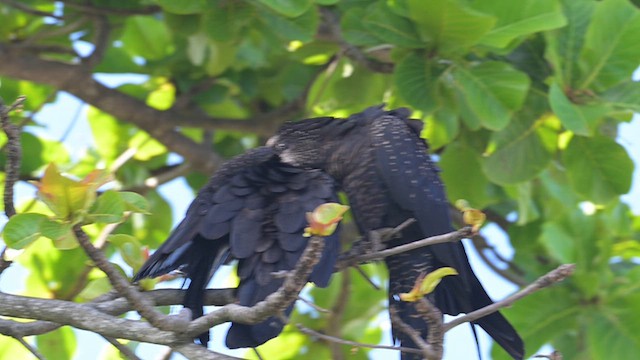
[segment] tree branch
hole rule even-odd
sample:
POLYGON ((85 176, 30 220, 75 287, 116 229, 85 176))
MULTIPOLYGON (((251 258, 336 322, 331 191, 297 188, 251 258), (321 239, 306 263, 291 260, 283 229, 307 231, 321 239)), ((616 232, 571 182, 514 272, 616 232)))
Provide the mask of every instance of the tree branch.
MULTIPOLYGON (((124 121, 130 122, 148 133, 173 151, 181 155, 197 169, 206 174, 212 173, 224 160, 209 148, 198 144, 191 139, 175 130, 175 126, 181 124, 175 119, 183 119, 193 115, 170 110, 162 111, 149 107, 142 101, 113 89, 107 87, 94 80, 89 68, 85 65, 74 65, 53 61, 41 59, 18 48, 4 44, 0 44, 0 61, 3 65, 0 69, 0 74, 25 80, 46 84, 68 92, 124 121)), ((215 121, 208 117, 200 116, 201 123, 215 121)))
POLYGON ((11 0, 0 0, 0 3, 4 3, 9 6, 22 11, 26 13, 38 16, 49 17, 54 18, 58 20, 62 20, 63 18, 59 16, 52 13, 47 12, 35 9, 21 3, 22 2, 11 0))
POLYGON ((296 324, 296 328, 301 332, 307 335, 313 336, 326 341, 355 347, 359 347, 375 349, 394 350, 409 353, 418 354, 422 354, 422 351, 412 348, 394 346, 378 345, 362 343, 347 340, 335 337, 329 335, 323 334, 312 329, 306 327, 301 324, 296 324))
POLYGON ((113 287, 128 300, 141 315, 157 328, 163 330, 170 330, 173 328, 171 322, 168 317, 156 310, 147 298, 143 296, 117 271, 100 250, 93 246, 88 237, 84 232, 79 225, 75 225, 74 231, 80 245, 95 264, 99 268, 106 274, 113 287))
POLYGON ((297 299, 299 293, 308 281, 309 275, 314 267, 320 259, 320 254, 324 246, 324 239, 320 237, 314 236, 309 239, 308 244, 296 266, 286 277, 283 284, 276 292, 271 294, 264 300, 251 307, 247 307, 234 304, 228 304, 215 311, 209 313, 204 316, 192 321, 188 328, 187 333, 194 336, 208 330, 212 327, 219 324, 230 321, 245 324, 256 324, 266 319, 270 316, 284 312, 287 307, 297 299))
POLYGON ((510 296, 504 299, 455 319, 443 325, 445 332, 463 323, 472 322, 480 318, 495 312, 502 308, 510 306, 516 301, 537 291, 563 280, 574 272, 575 268, 575 264, 564 264, 544 275, 525 288, 510 296))

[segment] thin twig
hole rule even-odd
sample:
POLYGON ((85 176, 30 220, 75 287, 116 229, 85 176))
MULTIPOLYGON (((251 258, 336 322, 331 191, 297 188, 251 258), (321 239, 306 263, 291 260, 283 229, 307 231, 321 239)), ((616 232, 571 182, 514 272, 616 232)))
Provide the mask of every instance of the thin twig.
POLYGON ((412 242, 408 244, 398 246, 388 249, 376 252, 348 257, 340 260, 336 266, 336 269, 340 270, 346 267, 361 263, 384 259, 384 258, 424 247, 437 244, 458 241, 471 235, 472 233, 471 227, 464 227, 464 228, 448 233, 430 237, 412 242))
POLYGON ((429 344, 421 337, 420 332, 409 325, 402 320, 398 314, 397 309, 391 305, 389 308, 390 319, 398 330, 408 335, 412 340, 421 350, 415 350, 425 358, 430 360, 434 359, 438 359, 436 355, 429 344))
POLYGON ((301 324, 295 324, 296 328, 301 332, 308 335, 313 336, 326 341, 333 342, 340 344, 357 347, 375 349, 394 350, 402 352, 417 354, 422 354, 422 351, 412 348, 393 346, 382 345, 361 343, 338 338, 324 334, 318 332, 312 329, 306 327, 301 324))
POLYGON ((427 298, 424 297, 415 302, 415 307, 419 314, 425 319, 428 326, 427 341, 433 354, 435 359, 441 359, 443 354, 443 342, 444 338, 443 323, 443 316, 441 311, 427 298))
POLYGON ((14 187, 19 178, 20 169, 22 154, 22 150, 20 144, 20 135, 21 129, 10 122, 9 117, 9 113, 14 110, 20 108, 27 98, 21 95, 11 106, 7 107, 0 103, 0 119, 2 127, 8 139, 6 148, 8 160, 5 169, 5 174, 4 205, 6 216, 9 218, 16 214, 14 203, 14 187))
MULTIPOLYGON (((341 279, 340 290, 327 319, 326 331, 327 335, 338 338, 342 338, 342 322, 344 315, 351 293, 351 278, 350 271, 343 271, 341 279)), ((330 341, 329 345, 330 351, 334 360, 341 360, 345 358, 342 348, 336 343, 330 341)))
POLYGON ((303 296, 298 296, 297 300, 299 300, 311 307, 317 311, 323 313, 330 313, 331 311, 327 309, 325 309, 317 305, 313 302, 302 297, 303 296))
POLYGON ((15 337, 15 339, 21 343, 28 351, 38 359, 41 360, 46 360, 46 359, 43 355, 38 352, 36 348, 31 345, 27 342, 21 337, 15 337))
POLYGON ((537 291, 563 280, 574 272, 575 268, 575 264, 564 264, 542 276, 528 286, 514 294, 504 299, 455 319, 445 324, 444 325, 444 333, 463 323, 472 322, 478 319, 495 312, 503 308, 510 306, 516 301, 537 291))
POLYGON ((135 352, 125 345, 121 343, 116 339, 112 337, 106 336, 102 336, 120 352, 122 356, 128 359, 135 360, 142 360, 135 353, 135 352))

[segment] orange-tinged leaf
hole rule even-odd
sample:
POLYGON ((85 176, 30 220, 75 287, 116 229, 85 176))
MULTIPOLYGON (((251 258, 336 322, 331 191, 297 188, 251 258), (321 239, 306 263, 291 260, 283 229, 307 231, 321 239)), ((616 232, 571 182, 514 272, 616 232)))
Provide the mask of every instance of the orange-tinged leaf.
POLYGON ((75 222, 81 214, 85 212, 92 205, 96 198, 96 190, 110 180, 110 176, 101 170, 94 170, 82 180, 76 181, 62 176, 56 165, 52 163, 45 170, 44 175, 39 183, 37 183, 38 191, 38 195, 49 208, 53 211, 57 218, 68 220, 75 222))
POLYGON ((304 236, 308 237, 316 235, 317 236, 330 236, 335 230, 344 213, 350 208, 347 206, 336 203, 326 203, 320 205, 312 212, 306 214, 307 219, 309 226, 305 228, 304 236))

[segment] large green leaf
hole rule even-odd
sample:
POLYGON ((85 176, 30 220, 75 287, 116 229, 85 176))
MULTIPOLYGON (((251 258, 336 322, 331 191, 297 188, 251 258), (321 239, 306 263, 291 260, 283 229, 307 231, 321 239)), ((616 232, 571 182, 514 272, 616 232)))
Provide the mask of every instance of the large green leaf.
POLYGON ((309 10, 294 18, 286 18, 267 10, 258 10, 258 18, 263 21, 267 28, 280 38, 290 41, 299 40, 297 41, 308 42, 312 40, 319 23, 319 15, 315 8, 310 8, 309 10))
POLYGON ((312 4, 312 0, 259 0, 257 1, 267 6, 273 10, 284 16, 293 18, 301 15, 306 12, 310 8, 312 4))
POLYGON ((568 172, 571 183, 575 191, 591 201, 601 204, 606 203, 618 196, 629 191, 634 167, 633 162, 623 147, 610 138, 599 136, 590 138, 575 136, 568 145, 563 156, 563 161, 568 172))
POLYGON ((496 23, 496 18, 476 11, 464 6, 463 2, 452 0, 425 1, 421 0, 409 0, 409 17, 415 21, 417 30, 424 41, 431 43, 438 51, 446 53, 456 50, 463 50, 478 42, 496 23))
POLYGON ((150 16, 132 16, 127 18, 121 39, 123 43, 123 48, 130 54, 134 56, 140 56, 150 60, 159 59, 170 54, 173 50, 173 46, 170 40, 169 32, 164 22, 150 16))
POLYGON ((555 0, 523 0, 519 1, 501 0, 480 0, 472 3, 473 8, 487 14, 495 16, 497 21, 494 27, 480 39, 480 43, 486 45, 499 48, 507 47, 513 40, 536 32, 558 28, 566 24, 566 20, 562 13, 559 3, 555 0))
POLYGON ((614 110, 626 113, 633 112, 640 113, 640 81, 633 81, 629 79, 613 87, 601 94, 601 98, 607 102, 607 105, 611 106, 614 110))
POLYGON ((436 65, 417 53, 411 53, 398 63, 394 72, 394 80, 400 96, 412 106, 426 113, 432 113, 438 106, 438 98, 437 89, 439 80, 436 65))
POLYGON ((425 43, 420 39, 416 31, 412 22, 405 18, 397 15, 389 11, 383 1, 368 7, 366 12, 364 18, 360 20, 369 33, 377 37, 386 42, 403 47, 414 48, 419 48, 424 47, 425 43))
POLYGON ((579 77, 578 64, 578 59, 585 39, 584 35, 590 22, 591 16, 597 2, 590 0, 561 0, 564 13, 568 21, 566 26, 553 31, 545 32, 545 38, 547 45, 545 56, 552 64, 559 80, 564 87, 573 87, 577 85, 575 83, 579 77))
POLYGON ((640 297, 637 291, 632 296, 627 296, 623 299, 605 307, 601 307, 598 311, 593 313, 593 318, 587 329, 587 344, 591 355, 592 353, 594 359, 634 359, 640 351, 640 319, 637 315, 640 310, 640 297))
POLYGON ((545 137, 553 136, 553 131, 545 119, 532 119, 528 120, 521 119, 511 122, 505 129, 495 133, 492 138, 497 149, 482 161, 484 172, 491 181, 498 184, 513 184, 531 179, 547 167, 551 159, 552 153, 546 143, 545 137))
POLYGON ((209 1, 205 0, 186 0, 182 1, 164 0, 154 0, 157 4, 161 6, 164 10, 168 12, 182 15, 187 14, 194 14, 199 13, 206 9, 209 5, 209 1))
POLYGON ((13 216, 6 225, 3 231, 3 239, 7 246, 14 249, 22 249, 37 240, 42 236, 40 229, 41 224, 45 221, 47 221, 47 216, 35 213, 24 213, 13 216))
MULTIPOLYGON (((344 13, 341 19, 341 28, 344 39, 351 44, 356 45, 369 45, 378 44, 381 40, 376 36, 380 33, 376 31, 370 31, 363 19, 368 15, 367 9, 355 8, 344 13)), ((410 40, 414 45, 416 36, 412 36, 412 40, 410 40)), ((375 30, 375 25, 370 23, 371 29, 375 30)), ((388 27, 386 31, 390 31, 388 27)))
POLYGON ((494 130, 501 130, 508 124, 512 114, 522 106, 529 88, 530 80, 525 74, 504 63, 498 62, 486 62, 469 68, 458 66, 452 71, 453 79, 453 84, 463 107, 462 115, 467 124, 481 124, 485 127, 494 130))
POLYGON ((585 105, 581 105, 571 102, 557 83, 553 83, 550 88, 549 95, 549 100, 551 108, 561 121, 564 126, 575 133, 581 135, 592 135, 598 122, 608 110, 606 106, 601 104, 585 105))
MULTIPOLYGON (((553 287, 537 292, 518 301, 509 308, 501 310, 519 333, 526 345, 525 349, 527 355, 532 355, 543 345, 563 333, 574 329, 577 323, 576 315, 580 313, 580 308, 571 295, 570 291, 564 287, 553 287)), ((493 359, 511 359, 500 346, 493 346, 493 359)))
POLYGON ((77 347, 77 343, 75 334, 71 328, 67 326, 65 326, 53 331, 36 337, 37 350, 48 359, 72 359, 77 347))
POLYGON ((583 75, 579 84, 579 89, 592 88, 596 90, 603 90, 629 79, 632 73, 638 66, 640 55, 640 46, 638 46, 638 34, 640 34, 640 9, 633 5, 627 0, 608 0, 597 3, 592 20, 586 35, 584 46, 580 55, 579 65, 583 75))
POLYGON ((442 154, 439 164, 443 171, 441 175, 446 185, 447 196, 452 201, 459 199, 465 199, 475 208, 484 208, 489 203, 490 199, 487 192, 489 182, 481 167, 480 156, 477 152, 470 148, 459 143, 455 143, 446 147, 446 149, 442 154))

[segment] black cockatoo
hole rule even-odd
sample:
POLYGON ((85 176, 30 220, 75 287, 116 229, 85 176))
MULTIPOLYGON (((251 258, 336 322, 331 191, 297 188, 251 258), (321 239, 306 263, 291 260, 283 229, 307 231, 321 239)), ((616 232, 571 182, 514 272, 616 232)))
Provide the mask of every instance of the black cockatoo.
MULTIPOLYGON (((346 194, 356 223, 366 243, 370 233, 378 229, 394 227, 411 218, 418 220, 386 245, 392 247, 453 230, 443 186, 427 151, 427 144, 420 136, 422 122, 410 119, 408 109, 386 111, 379 105, 344 119, 324 117, 287 123, 262 147, 235 158, 224 165, 201 191, 190 207, 185 218, 168 239, 143 266, 134 279, 164 274, 175 269, 182 269, 191 280, 184 302, 199 317, 202 313, 202 292, 212 273, 220 264, 231 258, 239 259, 238 268, 240 279, 238 298, 242 305, 253 305, 277 289, 283 281, 270 276, 270 272, 293 268, 306 242, 302 235, 304 224, 303 214, 323 202, 335 201, 338 189, 346 194)), ((397 294, 409 292, 418 276, 444 266, 454 267, 460 275, 445 277, 430 298, 443 313, 453 315, 472 311, 492 303, 470 266, 463 245, 459 242, 435 245, 389 257, 385 261, 389 271, 389 303, 398 309, 403 320, 426 336, 428 324, 415 313, 414 305, 397 300, 397 294)), ((284 326, 279 319, 272 318, 258 325, 233 324, 227 336, 227 345, 231 347, 256 346, 276 336, 284 326)), ((522 340, 501 313, 494 313, 475 321, 515 359, 522 359, 524 352, 522 340)), ((322 258, 309 279, 321 287, 327 284, 338 255, 337 233, 327 239, 322 258)), ((414 347, 413 340, 393 327, 393 336, 402 346, 414 347)), ((403 353, 403 359, 414 359, 416 355, 403 353)), ((208 339, 203 335, 200 342, 208 339)))
MULTIPOLYGON (((366 241, 367 234, 377 229, 395 227, 412 217, 417 221, 403 231, 398 238, 388 243, 388 248, 453 231, 444 187, 438 175, 439 170, 429 157, 427 144, 420 136, 422 121, 409 119, 410 111, 406 109, 386 111, 381 106, 369 108, 346 119, 319 118, 287 123, 266 143, 277 151, 283 161, 296 167, 321 169, 330 175, 346 194, 356 223, 366 241)), ((401 318, 426 337, 427 325, 423 319, 417 316, 413 304, 398 300, 396 294, 409 292, 420 275, 445 266, 455 268, 460 275, 445 277, 432 295, 431 300, 445 314, 454 315, 470 312, 493 303, 470 267, 462 242, 440 244, 403 253, 385 259, 389 274, 389 304, 397 308, 401 318)), ((515 330, 501 314, 497 312, 475 321, 516 360, 524 357, 524 344, 515 330)), ((393 336, 402 346, 415 347, 414 342, 406 335, 393 327, 393 336)), ((417 356, 404 353, 402 359, 411 359, 417 356)))

